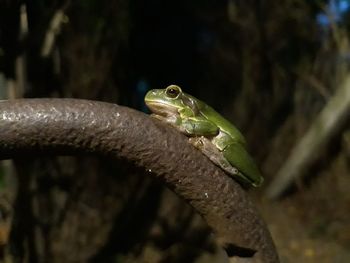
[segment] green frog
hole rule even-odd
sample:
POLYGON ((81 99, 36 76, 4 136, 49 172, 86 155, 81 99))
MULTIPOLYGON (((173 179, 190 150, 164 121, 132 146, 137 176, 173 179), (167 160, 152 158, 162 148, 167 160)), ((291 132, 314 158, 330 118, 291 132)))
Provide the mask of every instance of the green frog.
POLYGON ((240 183, 245 186, 250 186, 259 187, 263 182, 263 177, 249 153, 247 152, 245 139, 241 133, 237 128, 208 105, 200 100, 190 95, 183 92, 179 86, 171 85, 164 89, 154 89, 149 91, 145 97, 145 102, 148 108, 152 111, 152 115, 158 119, 173 126, 182 133, 189 137, 189 142, 198 149, 214 163, 220 167, 240 183))

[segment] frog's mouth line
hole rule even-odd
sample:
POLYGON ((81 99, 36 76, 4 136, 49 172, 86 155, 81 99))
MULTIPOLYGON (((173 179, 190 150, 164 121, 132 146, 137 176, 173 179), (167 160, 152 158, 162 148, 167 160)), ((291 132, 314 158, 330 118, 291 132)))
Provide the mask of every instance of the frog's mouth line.
POLYGON ((178 115, 178 111, 177 108, 171 106, 171 105, 164 103, 153 101, 149 101, 147 102, 146 103, 147 107, 154 113, 163 116, 171 116, 178 115))

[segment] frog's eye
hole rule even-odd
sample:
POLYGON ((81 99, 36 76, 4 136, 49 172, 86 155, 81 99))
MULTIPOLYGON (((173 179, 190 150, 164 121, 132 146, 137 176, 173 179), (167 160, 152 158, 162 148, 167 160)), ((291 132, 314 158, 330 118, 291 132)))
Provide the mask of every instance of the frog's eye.
POLYGON ((172 85, 168 87, 167 86, 165 93, 166 91, 166 95, 171 98, 175 98, 181 93, 181 89, 177 86, 176 85, 172 85))

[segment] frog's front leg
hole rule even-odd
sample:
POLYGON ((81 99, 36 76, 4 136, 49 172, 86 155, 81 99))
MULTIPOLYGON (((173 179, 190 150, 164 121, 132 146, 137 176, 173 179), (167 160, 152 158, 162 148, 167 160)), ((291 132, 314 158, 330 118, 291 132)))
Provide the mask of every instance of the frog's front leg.
POLYGON ((151 114, 152 117, 157 119, 163 122, 165 122, 171 125, 177 129, 181 132, 189 136, 214 136, 218 134, 219 132, 219 128, 213 123, 205 119, 191 118, 184 118, 180 116, 172 115, 167 116, 163 116, 156 114, 151 114))
POLYGON ((193 137, 189 138, 189 142, 195 147, 198 149, 205 155, 214 163, 220 167, 228 173, 235 176, 239 176, 239 172, 237 168, 233 167, 227 160, 221 151, 207 138, 203 136, 199 136, 201 137, 193 137))
POLYGON ((219 129, 216 124, 212 122, 205 119, 201 119, 195 118, 197 119, 191 118, 186 118, 181 120, 181 123, 179 123, 179 127, 183 133, 184 133, 190 136, 214 136, 218 134, 220 130, 219 129))

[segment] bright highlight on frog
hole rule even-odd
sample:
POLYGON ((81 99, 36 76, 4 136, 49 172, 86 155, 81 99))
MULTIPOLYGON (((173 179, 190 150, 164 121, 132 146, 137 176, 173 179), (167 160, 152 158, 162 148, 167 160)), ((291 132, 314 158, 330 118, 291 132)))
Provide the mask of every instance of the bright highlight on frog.
POLYGON ((152 116, 171 125, 189 137, 189 142, 201 151, 213 162, 224 170, 243 185, 251 185, 257 187, 263 183, 263 177, 245 147, 245 140, 243 136, 237 128, 208 105, 192 96, 183 92, 179 86, 171 85, 164 89, 155 89, 148 92, 145 97, 145 103, 153 113, 152 116))

